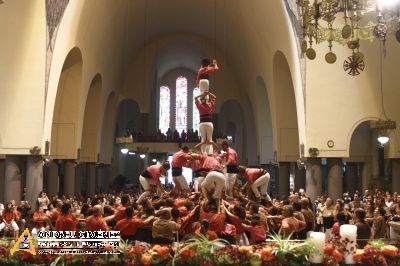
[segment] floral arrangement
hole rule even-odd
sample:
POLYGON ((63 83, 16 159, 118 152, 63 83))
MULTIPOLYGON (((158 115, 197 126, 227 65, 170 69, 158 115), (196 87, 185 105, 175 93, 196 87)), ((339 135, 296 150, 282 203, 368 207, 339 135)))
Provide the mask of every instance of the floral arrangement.
POLYGON ((396 246, 392 245, 385 245, 382 241, 378 240, 379 241, 372 241, 363 248, 365 249, 358 249, 354 251, 353 257, 354 261, 360 264, 365 265, 400 265, 400 255, 399 250, 396 246))
MULTIPOLYGON (((219 239, 210 241, 204 236, 200 236, 173 247, 169 246, 153 245, 146 243, 138 242, 132 243, 121 241, 120 248, 121 254, 105 255, 35 255, 22 251, 10 255, 10 250, 15 241, 0 241, 0 265, 44 265, 48 266, 69 265, 89 265, 93 266, 108 265, 151 266, 155 265, 162 266, 181 266, 185 265, 198 266, 221 266, 238 265, 251 266, 274 265, 280 266, 310 265, 309 256, 314 250, 312 244, 308 241, 293 241, 288 238, 284 238, 278 235, 272 235, 269 244, 246 246, 240 246, 230 245, 224 240, 219 239)), ((352 253, 354 261, 359 265, 400 265, 400 251, 396 246, 385 244, 381 241, 372 241, 362 249, 355 249, 352 253)), ((343 240, 335 239, 326 242, 324 249, 324 265, 339 265, 344 263, 344 258, 347 252, 345 248, 346 244, 343 240)))

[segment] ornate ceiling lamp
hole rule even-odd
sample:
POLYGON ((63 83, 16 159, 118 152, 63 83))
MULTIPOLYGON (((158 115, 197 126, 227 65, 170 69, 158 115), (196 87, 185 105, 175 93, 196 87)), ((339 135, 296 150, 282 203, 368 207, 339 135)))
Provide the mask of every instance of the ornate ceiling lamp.
POLYGON ((383 89, 383 65, 382 60, 383 54, 384 52, 382 48, 382 45, 383 39, 380 45, 380 81, 381 103, 381 112, 379 120, 370 122, 370 127, 374 129, 378 130, 378 137, 377 139, 381 146, 384 146, 389 140, 389 131, 392 130, 396 129, 396 121, 394 121, 390 120, 386 114, 384 106, 383 89))
POLYGON ((400 0, 297 0, 297 4, 300 8, 301 20, 304 40, 301 45, 303 54, 304 52, 308 59, 312 60, 316 58, 316 52, 313 48, 313 44, 319 44, 325 41, 328 42, 329 52, 324 56, 327 63, 332 64, 336 62, 337 57, 333 50, 333 42, 348 46, 352 50, 352 54, 344 61, 343 68, 350 75, 355 76, 360 74, 365 68, 364 56, 359 50, 361 40, 373 41, 374 39, 378 39, 384 42, 388 33, 395 33, 397 39, 400 43, 400 22, 399 18, 400 0))

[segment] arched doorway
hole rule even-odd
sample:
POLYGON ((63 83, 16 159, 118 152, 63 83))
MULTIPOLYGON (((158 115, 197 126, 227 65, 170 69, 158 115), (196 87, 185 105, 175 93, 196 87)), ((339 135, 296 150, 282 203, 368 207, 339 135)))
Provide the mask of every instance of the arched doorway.
POLYGON ((79 147, 77 141, 77 134, 79 114, 81 106, 80 102, 82 73, 82 67, 83 63, 81 51, 76 47, 70 51, 65 60, 59 80, 53 115, 51 137, 51 147, 50 151, 52 158, 65 159, 77 159, 77 148, 79 147))
POLYGON ((236 151, 238 155, 239 163, 242 163, 242 161, 246 156, 243 155, 244 151, 243 145, 244 143, 244 132, 245 124, 242 106, 235 100, 229 100, 224 102, 221 108, 218 119, 219 130, 221 131, 222 135, 228 136, 232 136, 234 142, 232 146, 236 151))

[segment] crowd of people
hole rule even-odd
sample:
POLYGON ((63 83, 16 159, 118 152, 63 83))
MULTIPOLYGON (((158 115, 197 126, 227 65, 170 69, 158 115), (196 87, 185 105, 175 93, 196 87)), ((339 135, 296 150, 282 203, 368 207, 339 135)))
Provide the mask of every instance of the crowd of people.
POLYGON ((235 184, 231 196, 224 192, 219 199, 210 195, 205 196, 200 192, 195 193, 195 186, 189 187, 189 191, 174 189, 163 191, 158 195, 154 191, 141 198, 142 195, 124 192, 100 193, 90 198, 77 197, 54 196, 49 199, 45 193, 41 193, 35 205, 31 207, 28 202, 23 201, 18 205, 13 201, 0 206, 1 223, 0 230, 2 235, 16 238, 27 226, 34 236, 41 230, 73 231, 78 230, 118 230, 124 239, 144 241, 149 243, 170 244, 176 241, 184 240, 202 234, 210 239, 223 238, 233 244, 242 245, 264 243, 272 232, 298 239, 306 239, 308 231, 324 231, 328 239, 339 235, 339 227, 343 224, 356 224, 358 244, 361 248, 371 239, 381 239, 389 237, 388 222, 392 220, 398 221, 400 212, 400 196, 396 193, 376 191, 372 193, 367 189, 363 195, 356 191, 351 197, 348 192, 334 202, 331 198, 322 196, 313 202, 302 190, 294 193, 284 200, 264 198, 256 199, 252 190, 241 189, 235 184))

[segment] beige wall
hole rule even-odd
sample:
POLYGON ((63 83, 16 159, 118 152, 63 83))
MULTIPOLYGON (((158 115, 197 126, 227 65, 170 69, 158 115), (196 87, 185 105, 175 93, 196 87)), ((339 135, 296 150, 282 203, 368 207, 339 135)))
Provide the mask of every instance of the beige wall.
POLYGON ((44 3, 40 1, 33 1, 15 0, 6 2, 0 6, 0 30, 1 34, 0 49, 0 126, 0 154, 27 154, 32 146, 40 146, 44 152, 44 143, 42 139, 43 131, 43 123, 45 88, 46 36, 46 20, 44 3))

